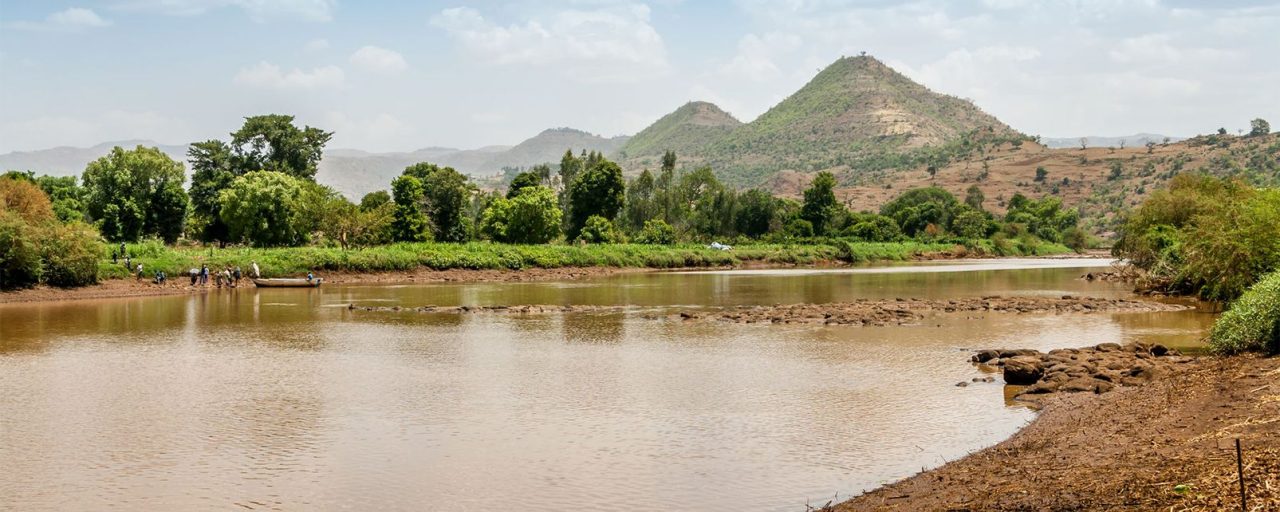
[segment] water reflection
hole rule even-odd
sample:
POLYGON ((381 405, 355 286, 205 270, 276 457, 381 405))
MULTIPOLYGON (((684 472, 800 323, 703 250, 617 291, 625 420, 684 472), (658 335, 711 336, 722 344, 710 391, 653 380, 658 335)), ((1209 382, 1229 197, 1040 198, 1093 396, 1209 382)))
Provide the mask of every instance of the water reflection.
POLYGON ((838 301, 864 297, 1059 294, 1126 295, 1123 286, 1079 281, 1080 268, 980 269, 966 272, 722 273, 633 274, 573 283, 482 283, 394 287, 340 286, 316 290, 225 290, 204 295, 0 306, 0 502, 19 510, 100 509, 490 509, 506 506, 513 495, 532 511, 615 507, 633 510, 791 510, 877 485, 959 456, 1007 436, 1032 416, 1024 407, 1002 407, 1006 390, 999 383, 954 387, 976 375, 963 350, 986 346, 1050 348, 1136 339, 1195 345, 1213 316, 1196 312, 1104 315, 933 315, 913 327, 748 326, 645 320, 638 311, 560 315, 436 314, 349 311, 345 305, 520 304, 724 305, 838 301))

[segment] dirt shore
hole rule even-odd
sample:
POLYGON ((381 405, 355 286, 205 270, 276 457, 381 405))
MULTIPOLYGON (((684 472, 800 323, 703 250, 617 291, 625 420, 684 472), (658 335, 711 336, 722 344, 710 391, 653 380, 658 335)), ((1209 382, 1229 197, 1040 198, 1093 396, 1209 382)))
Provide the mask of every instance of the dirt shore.
POLYGON ((1248 511, 1280 511, 1280 358, 1246 355, 1231 357, 1200 357, 1165 368, 1142 386, 1118 387, 1107 393, 1055 393, 1038 396, 1044 408, 1036 420, 1008 440, 964 458, 827 508, 839 511, 892 510, 930 511, 1025 510, 1171 510, 1178 511, 1241 510, 1234 440, 1241 439, 1248 511))
MULTIPOLYGON (((326 272, 323 277, 326 283, 337 284, 399 284, 457 282, 521 282, 525 281, 570 280, 627 273, 654 272, 659 269, 640 268, 593 267, 566 267, 562 268, 531 268, 519 270, 481 270, 459 269, 442 270, 420 269, 409 271, 366 273, 344 272, 326 272)), ((107 280, 96 285, 70 289, 42 286, 20 290, 0 292, 0 303, 10 303, 172 295, 203 293, 218 290, 212 283, 207 286, 189 286, 189 280, 183 276, 172 279, 165 285, 154 284, 150 280, 120 279, 107 280)), ((252 288, 253 284, 246 279, 241 281, 240 287, 252 288)))

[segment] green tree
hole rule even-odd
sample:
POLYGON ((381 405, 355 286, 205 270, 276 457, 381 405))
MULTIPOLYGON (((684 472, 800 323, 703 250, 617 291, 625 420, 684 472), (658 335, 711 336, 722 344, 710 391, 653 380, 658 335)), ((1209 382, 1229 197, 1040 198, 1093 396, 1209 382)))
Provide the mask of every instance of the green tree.
POLYGON ((924 232, 930 224, 944 228, 950 225, 953 212, 959 203, 952 194, 939 187, 926 187, 907 191, 882 206, 881 214, 893 219, 907 236, 916 236, 924 232))
POLYGON ((300 128, 293 125, 294 116, 273 114, 248 117, 240 129, 232 134, 231 146, 238 160, 237 167, 243 171, 237 174, 259 170, 281 172, 297 178, 313 181, 317 170, 317 166, 323 155, 323 149, 334 133, 308 126, 300 128))
POLYGON ((1048 175, 1048 171, 1042 166, 1036 168, 1035 172, 1035 176, 1033 181, 1038 182, 1044 182, 1048 175))
POLYGON ((1271 130, 1269 123, 1265 119, 1258 118, 1251 121, 1251 129, 1249 133, 1250 136, 1264 136, 1270 134, 1271 130))
POLYGON ((394 240, 414 242, 429 240, 431 236, 427 216, 422 210, 423 190, 421 182, 418 178, 410 175, 403 175, 394 179, 391 183, 395 206, 392 225, 392 236, 394 240))
POLYGON ((572 205, 569 199, 570 190, 572 185, 576 179, 585 169, 583 160, 574 155, 572 149, 567 149, 561 159, 559 170, 560 182, 561 186, 560 193, 560 203, 564 209, 564 216, 566 220, 569 218, 572 205))
POLYGON ((973 239, 985 238, 987 234, 987 228, 988 224, 986 216, 979 211, 967 207, 963 207, 955 215, 953 220, 951 229, 957 235, 964 238, 973 239))
POLYGON ((625 198, 625 184, 621 169, 616 163, 607 160, 603 160, 579 175, 570 186, 570 220, 568 234, 569 239, 576 239, 590 217, 600 216, 607 220, 615 218, 623 206, 625 198))
POLYGON ((559 237, 562 215, 555 192, 547 187, 539 185, 526 188, 519 194, 511 198, 496 198, 486 209, 482 217, 480 230, 483 235, 495 241, 522 244, 538 244, 547 243, 559 237))
POLYGON ((750 237, 757 238, 775 229, 778 222, 778 215, 779 205, 777 200, 767 192, 759 189, 751 189, 739 196, 739 206, 736 221, 736 228, 739 233, 750 237))
POLYGON ((840 214, 843 207, 838 203, 834 193, 836 181, 832 173, 823 171, 817 174, 810 187, 803 192, 804 200, 800 215, 804 219, 810 222, 816 235, 826 235, 833 226, 833 220, 840 214))
POLYGON ((542 179, 537 173, 525 171, 518 174, 512 181, 509 186, 506 194, 506 198, 510 199, 521 193, 524 189, 542 185, 542 179))
POLYGON ((406 168, 403 174, 417 178, 421 183, 422 194, 420 201, 420 208, 427 216, 434 240, 446 242, 462 242, 468 238, 468 228, 464 221, 464 214, 472 191, 467 178, 450 167, 442 167, 428 163, 417 163, 406 168))
POLYGON ((272 171, 256 171, 237 178, 220 195, 220 217, 228 227, 230 240, 247 242, 257 246, 286 246, 299 245, 305 242, 306 231, 300 229, 302 212, 299 198, 304 194, 301 180, 284 173, 272 171))
POLYGON ((193 222, 199 232, 193 234, 203 241, 225 241, 228 237, 227 227, 221 220, 219 194, 228 187, 234 179, 248 171, 233 163, 235 159, 230 146, 220 140, 209 140, 192 144, 188 151, 188 160, 192 166, 191 184, 189 191, 192 210, 193 222))
POLYGON ((981 189, 976 185, 971 185, 966 191, 964 203, 975 210, 983 211, 983 204, 985 201, 985 196, 981 189))
POLYGON ((135 241, 144 236, 158 236, 171 243, 181 235, 187 211, 188 197, 182 186, 184 175, 183 165, 173 160, 158 149, 139 146, 131 151, 116 146, 111 153, 89 164, 83 175, 87 209, 90 217, 99 223, 102 234, 110 241, 135 241))
POLYGON ((847 234, 866 242, 890 242, 898 240, 903 234, 899 226, 893 219, 885 216, 872 214, 858 219, 847 230, 847 234))
POLYGON ((362 197, 359 207, 363 211, 372 211, 392 202, 391 195, 385 190, 380 190, 371 192, 362 197))
POLYGON ((639 176, 630 182, 626 189, 626 204, 624 216, 625 226, 632 231, 639 231, 651 220, 659 216, 659 206, 656 201, 656 185, 653 174, 646 168, 639 176))
POLYGON ((0 289, 10 289, 30 286, 39 282, 43 274, 39 240, 37 230, 17 213, 0 205, 0 289))

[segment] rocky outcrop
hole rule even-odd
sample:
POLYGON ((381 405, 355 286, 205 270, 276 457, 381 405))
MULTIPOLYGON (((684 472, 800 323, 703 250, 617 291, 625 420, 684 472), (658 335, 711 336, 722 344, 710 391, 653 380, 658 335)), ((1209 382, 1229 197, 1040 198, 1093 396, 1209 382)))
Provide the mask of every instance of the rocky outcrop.
POLYGON ((1181 356, 1177 351, 1158 344, 1136 343, 1125 345, 1102 343, 1091 347, 1058 349, 1043 353, 1030 349, 1002 350, 980 350, 972 356, 971 361, 984 371, 1002 373, 1005 384, 1027 386, 1019 392, 1019 396, 1063 392, 1082 392, 1105 393, 1119 386, 1134 386, 1144 384, 1173 365, 1189 362, 1192 358, 1181 356))

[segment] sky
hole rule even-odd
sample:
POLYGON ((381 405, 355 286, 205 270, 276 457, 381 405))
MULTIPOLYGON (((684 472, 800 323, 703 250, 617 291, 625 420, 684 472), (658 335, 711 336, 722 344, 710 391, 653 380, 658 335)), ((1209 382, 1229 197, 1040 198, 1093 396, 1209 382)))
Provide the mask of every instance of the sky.
POLYGON ((227 136, 249 115, 287 112, 303 123, 336 132, 329 147, 401 152, 431 146, 469 148, 516 143, 550 127, 572 127, 607 136, 632 134, 689 100, 712 101, 745 122, 759 116, 841 56, 867 52, 934 91, 966 98, 1022 132, 1052 138, 1149 132, 1180 136, 1245 128, 1255 116, 1280 124, 1280 2, 1243 0, 1197 1, 1185 0, 978 0, 893 2, 882 0, 657 0, 650 2, 597 0, 452 1, 259 0, 0 0, 0 152, 145 138, 170 145, 227 136))

